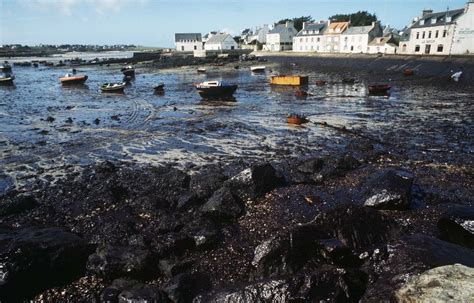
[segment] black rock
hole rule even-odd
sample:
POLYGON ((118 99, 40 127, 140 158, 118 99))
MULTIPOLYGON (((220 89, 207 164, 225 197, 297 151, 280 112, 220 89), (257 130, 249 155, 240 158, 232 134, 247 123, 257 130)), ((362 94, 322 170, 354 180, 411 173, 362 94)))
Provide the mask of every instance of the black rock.
POLYGON ((164 275, 168 277, 172 277, 184 272, 191 268, 191 267, 193 263, 192 261, 180 261, 176 259, 164 259, 159 261, 159 266, 160 272, 164 275))
POLYGON ((254 199, 261 196, 270 191, 282 183, 282 179, 277 175, 275 170, 271 164, 265 163, 266 164, 255 165, 243 171, 225 182, 224 181, 224 186, 231 189, 232 193, 244 201, 248 199, 254 199))
POLYGON ((164 258, 171 256, 181 256, 187 252, 195 248, 195 240, 184 233, 176 233, 172 232, 167 234, 158 236, 152 239, 151 245, 153 249, 158 255, 159 257, 164 258))
POLYGON ((93 252, 94 246, 88 244, 75 234, 56 228, 46 228, 38 229, 28 228, 30 229, 14 230, 0 229, 0 300, 4 301, 27 299, 45 289, 65 284, 72 281, 84 273, 88 256, 93 252))
POLYGON ((113 281, 111 285, 107 286, 102 292, 100 297, 102 302, 107 302, 114 303, 118 302, 118 297, 122 291, 127 290, 134 288, 139 288, 143 287, 143 284, 135 280, 130 279, 126 278, 121 278, 113 281))
POLYGON ((32 209, 38 206, 39 204, 36 199, 32 196, 28 195, 24 195, 16 198, 12 201, 8 201, 0 202, 0 216, 8 216, 14 214, 18 214, 32 209))
POLYGON ((464 206, 455 206, 444 213, 439 220, 437 225, 440 231, 440 238, 446 241, 461 245, 470 248, 474 248, 474 207, 464 206))
POLYGON ((327 234, 321 232, 317 226, 313 225, 302 225, 297 227, 288 233, 283 235, 277 235, 257 246, 254 251, 254 257, 252 263, 255 269, 253 273, 253 278, 260 279, 270 277, 277 277, 294 273, 310 260, 318 260, 318 258, 322 258, 319 240, 327 237, 327 234))
POLYGON ((190 185, 189 183, 191 193, 195 195, 198 200, 204 200, 212 196, 213 193, 222 186, 223 183, 227 178, 221 171, 220 169, 207 169, 202 171, 190 177, 190 185))
POLYGON ((164 288, 167 293, 172 301, 176 303, 181 303, 192 302, 193 298, 197 296, 201 292, 209 290, 211 286, 210 281, 207 276, 200 274, 190 274, 184 273, 176 276, 172 278, 168 285, 164 288))
POLYGON ((407 277, 415 275, 435 267, 458 263, 470 267, 474 267, 474 251, 470 249, 421 234, 414 234, 416 235, 407 236, 393 242, 379 249, 374 250, 364 267, 369 274, 369 284, 362 301, 375 302, 394 300, 393 294, 395 290, 399 289, 406 281, 407 277))
POLYGON ((146 302, 161 303, 170 303, 172 302, 164 291, 152 285, 136 285, 130 289, 127 289, 121 292, 118 297, 118 303, 142 303, 146 302))
POLYGON ((376 210, 352 204, 343 204, 320 214, 314 219, 313 223, 322 231, 328 234, 328 238, 337 238, 343 245, 353 249, 357 249, 375 245, 375 244, 384 243, 391 239, 395 238, 398 234, 398 229, 394 221, 385 216, 376 210))
POLYGON ((364 205, 369 207, 387 210, 405 210, 410 207, 411 199, 411 194, 414 177, 411 173, 401 170, 389 169, 373 175, 364 186, 366 188, 364 205))
POLYGON ((240 217, 244 212, 244 206, 240 199, 236 197, 228 187, 222 187, 221 189, 217 190, 207 202, 201 207, 201 211, 206 215, 210 217, 219 221, 225 221, 234 219, 240 217))
POLYGON ((316 157, 315 158, 311 158, 303 161, 297 168, 298 171, 305 174, 315 174, 321 171, 325 162, 322 158, 316 157))
POLYGON ((55 118, 50 116, 48 116, 45 120, 46 122, 50 122, 50 123, 55 121, 55 118))
POLYGON ((191 221, 184 227, 183 231, 186 235, 194 240, 196 248, 201 249, 207 249, 214 246, 218 243, 220 235, 220 230, 218 226, 211 219, 203 218, 198 218, 191 221))
POLYGON ((90 256, 87 265, 88 270, 103 277, 107 280, 110 280, 121 277, 130 277, 142 280, 155 276, 158 272, 158 267, 156 264, 156 260, 151 252, 141 247, 116 247, 108 245, 97 249, 96 253, 90 256))

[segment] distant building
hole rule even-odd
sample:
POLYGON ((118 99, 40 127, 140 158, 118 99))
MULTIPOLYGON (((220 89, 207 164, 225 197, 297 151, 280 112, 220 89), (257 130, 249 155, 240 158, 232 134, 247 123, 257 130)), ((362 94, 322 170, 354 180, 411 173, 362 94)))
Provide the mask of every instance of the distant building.
POLYGON ((270 51, 281 51, 292 50, 293 42, 293 37, 298 33, 294 27, 293 22, 289 21, 284 24, 279 24, 275 26, 272 30, 270 30, 266 36, 266 44, 264 49, 270 51))
POLYGON ((341 43, 340 52, 345 53, 368 53, 368 46, 371 41, 377 37, 383 37, 383 31, 381 27, 379 22, 372 22, 372 25, 366 26, 355 26, 349 27, 346 31, 341 34, 341 43))
POLYGON ((401 39, 399 50, 399 53, 404 54, 427 55, 447 55, 451 54, 451 50, 454 32, 456 25, 456 20, 464 13, 464 9, 458 9, 456 10, 452 10, 434 13, 432 10, 423 10, 421 17, 417 17, 409 28, 410 33, 408 40, 401 39))
POLYGON ((318 52, 325 51, 325 45, 324 38, 323 34, 328 24, 325 20, 317 23, 308 23, 304 22, 302 30, 293 38, 293 52, 318 52))
POLYGON ((219 33, 216 31, 212 31, 207 33, 202 37, 202 40, 204 43, 208 41, 211 37, 219 33))
POLYGON ((332 22, 330 21, 324 34, 324 43, 325 41, 324 50, 325 52, 334 53, 338 53, 340 52, 341 40, 341 34, 348 28, 349 24, 349 22, 332 22))
POLYGON ((176 33, 175 36, 175 40, 176 50, 179 51, 187 52, 197 50, 201 50, 203 49, 203 45, 202 38, 200 33, 176 33))
POLYGON ((375 54, 379 53, 386 54, 396 54, 397 52, 398 47, 396 39, 392 34, 387 35, 389 36, 381 37, 377 37, 372 40, 368 45, 368 50, 366 51, 370 54, 375 54))
POLYGON ((452 43, 451 54, 474 54, 474 0, 467 1, 467 3, 463 14, 457 18, 456 22, 456 26, 454 30, 453 41, 452 43))
POLYGON ((204 49, 207 50, 232 50, 237 49, 239 48, 237 43, 234 39, 230 34, 223 33, 219 33, 214 35, 208 39, 206 43, 204 45, 204 49))

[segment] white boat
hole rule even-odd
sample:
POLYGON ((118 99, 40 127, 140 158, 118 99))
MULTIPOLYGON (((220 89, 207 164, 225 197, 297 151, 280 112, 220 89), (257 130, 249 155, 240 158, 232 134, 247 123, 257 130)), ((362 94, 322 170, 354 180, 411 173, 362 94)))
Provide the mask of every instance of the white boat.
POLYGON ((8 75, 10 74, 4 76, 0 76, 0 85, 9 85, 13 84, 13 79, 14 81, 15 77, 14 75, 8 75))
POLYGON ((206 69, 204 68, 198 68, 197 71, 199 73, 206 73, 206 69))
POLYGON ((250 69, 253 72, 264 72, 266 68, 266 66, 251 66, 250 69))

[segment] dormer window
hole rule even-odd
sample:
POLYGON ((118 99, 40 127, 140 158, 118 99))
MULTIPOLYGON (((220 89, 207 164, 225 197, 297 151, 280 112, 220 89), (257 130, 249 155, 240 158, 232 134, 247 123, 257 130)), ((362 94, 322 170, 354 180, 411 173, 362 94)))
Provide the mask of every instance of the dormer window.
POLYGON ((436 22, 436 18, 431 18, 431 24, 435 24, 436 22))
POLYGON ((420 26, 421 25, 424 25, 424 19, 423 19, 419 21, 420 26))
POLYGON ((339 33, 340 32, 340 28, 337 28, 336 31, 337 32, 339 33))
POLYGON ((452 17, 451 16, 447 16, 446 18, 446 22, 451 22, 452 21, 452 17))

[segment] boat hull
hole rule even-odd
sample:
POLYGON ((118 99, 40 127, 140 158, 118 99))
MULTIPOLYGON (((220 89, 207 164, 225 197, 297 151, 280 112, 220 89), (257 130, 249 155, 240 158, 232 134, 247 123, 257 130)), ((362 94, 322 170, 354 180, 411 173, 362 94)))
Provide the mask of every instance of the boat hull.
POLYGON ((238 86, 236 85, 230 85, 228 86, 206 87, 197 87, 197 90, 200 96, 207 99, 212 98, 217 98, 232 97, 238 86))
POLYGON ((86 74, 85 76, 69 77, 65 77, 59 78, 62 85, 73 85, 84 84, 88 77, 86 74))
POLYGON ((14 78, 13 80, 13 78, 10 78, 6 79, 0 79, 0 85, 12 85, 13 83, 14 78))
POLYGON ((305 123, 309 122, 307 118, 302 117, 298 117, 291 116, 287 117, 287 123, 290 124, 300 125, 305 123))
POLYGON ((388 94, 391 87, 390 85, 370 85, 368 88, 369 94, 372 95, 386 95, 388 94))
POLYGON ((286 85, 295 86, 308 85, 308 77, 306 76, 272 76, 271 79, 270 83, 274 85, 286 85))
POLYGON ((104 85, 100 86, 100 90, 104 93, 123 93, 126 84, 125 83, 121 83, 123 84, 112 86, 108 86, 104 85))

